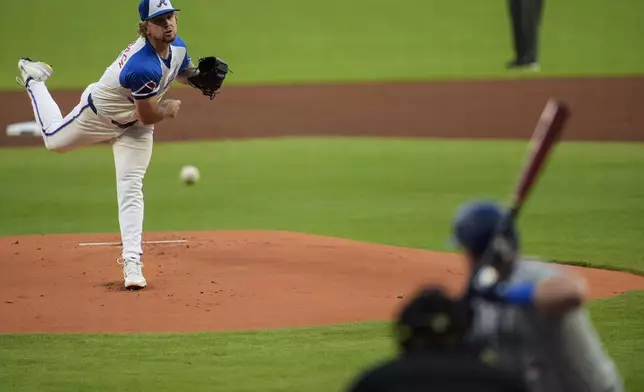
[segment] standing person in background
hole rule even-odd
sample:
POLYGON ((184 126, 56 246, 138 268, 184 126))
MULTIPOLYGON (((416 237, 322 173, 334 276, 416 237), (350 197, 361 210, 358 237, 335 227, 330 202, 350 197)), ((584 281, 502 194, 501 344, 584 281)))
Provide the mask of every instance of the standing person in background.
POLYGON ((512 69, 520 69, 539 70, 538 52, 539 32, 544 4, 544 0, 508 0, 512 26, 515 57, 507 66, 512 69))

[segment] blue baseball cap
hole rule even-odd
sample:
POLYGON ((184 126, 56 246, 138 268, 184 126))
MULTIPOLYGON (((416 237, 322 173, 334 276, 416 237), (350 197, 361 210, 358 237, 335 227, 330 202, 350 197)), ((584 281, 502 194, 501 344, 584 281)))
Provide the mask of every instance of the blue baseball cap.
MULTIPOLYGON (((494 202, 487 200, 475 200, 461 206, 453 221, 453 232, 452 243, 458 247, 463 248, 473 255, 477 259, 481 257, 492 238, 498 224, 503 218, 505 212, 504 209, 494 202)), ((503 231, 503 236, 508 242, 512 248, 516 251, 519 245, 518 233, 513 222, 503 231)))
POLYGON ((179 11, 179 9, 173 7, 170 0, 141 0, 139 7, 139 11, 140 17, 142 21, 149 20, 166 13, 177 11, 179 11))

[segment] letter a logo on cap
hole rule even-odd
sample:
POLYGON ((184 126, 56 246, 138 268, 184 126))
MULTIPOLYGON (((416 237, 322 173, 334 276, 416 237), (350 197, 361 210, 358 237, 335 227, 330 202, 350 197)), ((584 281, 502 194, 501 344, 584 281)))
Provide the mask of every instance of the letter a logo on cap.
POLYGON ((166 13, 177 11, 181 10, 177 8, 174 8, 170 0, 141 0, 139 7, 139 12, 141 20, 149 20, 166 13))

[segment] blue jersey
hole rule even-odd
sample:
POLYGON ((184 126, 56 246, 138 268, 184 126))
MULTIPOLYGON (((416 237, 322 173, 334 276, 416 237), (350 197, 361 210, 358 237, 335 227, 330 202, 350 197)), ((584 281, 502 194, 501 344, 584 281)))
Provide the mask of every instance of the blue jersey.
POLYGON ((159 101, 170 87, 177 75, 189 66, 190 60, 185 43, 178 35, 170 46, 168 58, 161 58, 146 38, 140 37, 121 52, 115 60, 106 70, 92 90, 92 98, 97 109, 98 113, 118 122, 126 123, 137 119, 134 102, 136 100, 154 97, 159 101))

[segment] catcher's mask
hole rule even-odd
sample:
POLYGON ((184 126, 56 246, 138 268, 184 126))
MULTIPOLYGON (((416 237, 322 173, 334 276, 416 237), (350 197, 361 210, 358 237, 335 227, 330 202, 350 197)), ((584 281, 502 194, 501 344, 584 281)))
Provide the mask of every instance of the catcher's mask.
POLYGON ((449 298, 441 286, 428 286, 417 292, 411 300, 401 309, 394 326, 394 331, 397 342, 404 352, 409 352, 415 350, 452 349, 462 345, 471 320, 469 310, 462 302, 449 298))

